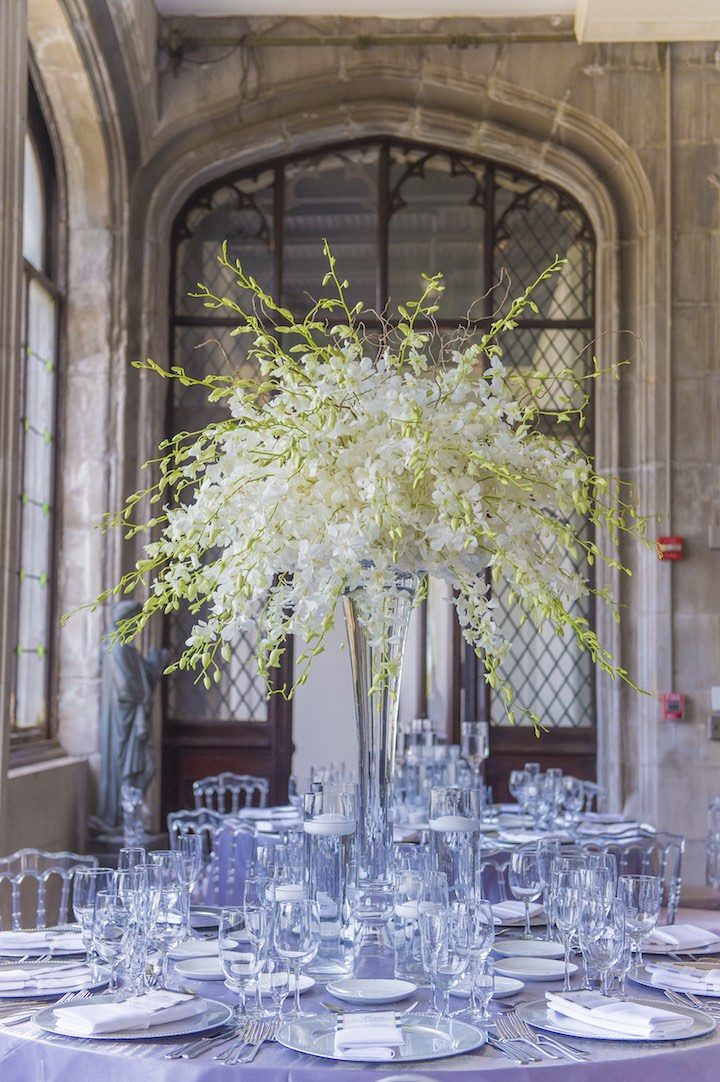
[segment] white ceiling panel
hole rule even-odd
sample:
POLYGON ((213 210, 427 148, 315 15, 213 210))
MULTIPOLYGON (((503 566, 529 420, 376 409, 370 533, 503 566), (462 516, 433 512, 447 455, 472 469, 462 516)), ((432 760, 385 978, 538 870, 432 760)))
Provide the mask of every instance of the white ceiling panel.
POLYGON ((574 14, 575 0, 445 0, 339 0, 154 0, 158 12, 165 16, 289 16, 322 15, 353 17, 380 16, 390 18, 418 19, 428 17, 468 16, 473 17, 509 17, 558 14, 574 14))

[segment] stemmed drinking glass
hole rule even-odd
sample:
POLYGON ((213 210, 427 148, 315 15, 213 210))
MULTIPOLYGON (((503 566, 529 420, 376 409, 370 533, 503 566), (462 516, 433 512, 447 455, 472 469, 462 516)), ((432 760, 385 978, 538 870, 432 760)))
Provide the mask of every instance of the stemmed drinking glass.
POLYGON ((551 889, 554 920, 560 932, 564 949, 565 971, 563 991, 570 991, 571 987, 569 966, 570 962, 570 945, 573 933, 577 928, 582 906, 584 886, 583 872, 579 870, 563 870, 559 868, 552 868, 551 889))
POLYGON ((162 876, 150 881, 147 902, 145 909, 145 932, 148 941, 160 954, 161 962, 159 979, 160 987, 164 987, 167 981, 169 951, 189 935, 189 910, 187 890, 181 885, 166 886, 157 884, 162 882, 162 876))
POLYGON ((255 910, 251 913, 246 913, 244 907, 225 907, 221 912, 219 935, 219 953, 222 970, 229 983, 238 991, 238 1022, 244 1021, 246 1013, 246 995, 249 984, 253 981, 258 981, 266 959, 267 937, 266 915, 263 910, 255 910))
POLYGON ((625 937, 624 913, 621 905, 607 913, 603 904, 586 904, 581 912, 578 930, 580 945, 586 964, 600 973, 602 995, 609 995, 610 979, 614 968, 621 959, 625 937))
POLYGON ((144 984, 146 959, 146 945, 144 941, 144 908, 147 904, 148 886, 148 874, 146 865, 138 865, 115 872, 114 879, 114 890, 127 909, 130 917, 130 926, 126 942, 125 963, 128 986, 133 994, 139 993, 144 984))
POLYGON ((300 999, 300 980, 302 967, 315 957, 319 948, 320 938, 320 919, 317 903, 305 899, 277 903, 276 907, 274 937, 274 945, 278 956, 289 964, 293 972, 295 984, 293 1010, 288 1017, 295 1019, 304 1017, 300 999))
POLYGON ((480 1024, 481 1028, 486 1032, 490 1020, 489 1005, 494 993, 494 963, 492 959, 488 958, 479 972, 476 981, 474 982, 476 999, 479 1004, 479 1010, 476 1009, 472 1016, 474 1021, 480 1024))
POLYGON ((74 915, 81 928, 82 937, 86 952, 86 963, 90 968, 92 959, 92 938, 95 898, 98 893, 110 891, 113 887, 115 872, 109 868, 91 868, 81 867, 76 869, 73 876, 72 897, 72 903, 74 915))
POLYGON ((114 890, 98 892, 95 897, 92 930, 92 943, 95 951, 110 967, 109 993, 116 993, 118 989, 117 975, 120 964, 125 953, 127 940, 131 925, 131 915, 129 909, 114 890))
POLYGON ((432 989, 433 1003, 437 1005, 437 993, 438 987, 443 993, 443 1005, 439 1015, 443 1019, 450 1019, 450 991, 467 969, 469 961, 467 916, 457 906, 454 912, 422 912, 420 917, 421 952, 424 966, 432 989))
POLYGON ((188 834, 177 837, 177 852, 180 857, 181 879, 188 892, 188 904, 192 904, 192 895, 200 878, 203 865, 203 838, 198 834, 188 834))
POLYGON ((540 897, 543 887, 538 861, 537 851, 533 849, 521 849, 512 853, 509 867, 508 878, 509 887, 514 897, 524 902, 525 910, 525 929, 521 938, 525 940, 532 939, 530 923, 530 902, 535 901, 540 897))
POLYGON ((568 827, 571 834, 576 834, 577 827, 585 802, 585 787, 582 781, 571 776, 564 776, 561 783, 561 792, 562 802, 568 822, 568 827))
POLYGON ((470 766, 475 776, 475 782, 478 789, 482 788, 482 777, 483 765, 489 754, 489 727, 487 722, 479 721, 466 721, 461 723, 461 752, 463 757, 470 766))
POLYGON ((139 846, 137 847, 124 847, 119 850, 117 870, 120 871, 129 870, 147 863, 147 856, 145 848, 139 846))
POLYGON ((276 1022, 280 1023, 282 1019, 283 1005, 289 994, 290 988, 290 971, 286 961, 279 959, 270 959, 267 964, 269 989, 274 1008, 276 1022))
POLYGON ((622 875, 618 881, 618 896, 624 905, 626 928, 629 934, 635 955, 636 965, 643 966, 641 947, 643 940, 653 931, 657 924, 660 910, 660 883, 658 877, 650 875, 622 875))
POLYGON ((488 959, 495 941, 495 926, 491 904, 474 894, 466 906, 468 925, 468 945, 470 980, 470 1003, 469 1010, 472 1021, 485 1021, 485 1013, 478 1007, 482 1005, 482 991, 484 986, 484 975, 487 970, 488 959))
POLYGON ((537 860, 539 876, 542 885, 543 907, 546 918, 546 928, 545 939, 548 941, 552 940, 552 918, 550 898, 550 886, 553 861, 561 855, 561 844, 558 839, 547 838, 537 840, 537 860))
POLYGON ((157 850, 148 853, 148 865, 156 870, 154 876, 160 878, 160 885, 167 887, 179 887, 183 884, 184 878, 183 862, 180 852, 172 850, 157 850))

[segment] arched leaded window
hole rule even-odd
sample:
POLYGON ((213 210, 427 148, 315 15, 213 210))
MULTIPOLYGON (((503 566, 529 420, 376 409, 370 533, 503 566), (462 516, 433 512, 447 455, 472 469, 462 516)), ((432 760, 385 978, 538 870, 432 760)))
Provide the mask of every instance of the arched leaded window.
MULTIPOLYGON (((511 366, 557 370, 569 364, 581 375, 592 363, 594 242, 587 218, 578 205, 562 191, 531 176, 473 156, 401 141, 369 140, 298 155, 241 172, 208 185, 190 200, 177 219, 174 237, 172 336, 173 359, 199 375, 218 365, 218 348, 195 348, 214 339, 238 365, 241 339, 228 337, 234 323, 204 313, 186 294, 200 281, 221 289, 217 254, 221 241, 228 240, 230 252, 290 309, 304 311, 308 294, 319 296, 325 268, 320 239, 327 236, 342 274, 351 280, 350 297, 378 311, 418 295, 420 273, 441 271, 447 276, 439 328, 452 328, 469 314, 480 331, 506 296, 502 282, 509 278, 512 297, 560 254, 568 260, 564 273, 538 289, 539 316, 524 320, 504 359, 511 366)), ((508 668, 518 702, 537 711, 550 727, 585 731, 594 748, 594 697, 591 665, 571 641, 541 636, 528 624, 519 628, 500 591, 498 599, 513 645, 508 668)), ((200 692, 186 673, 174 675, 168 703, 170 717, 265 720, 267 708, 252 660, 252 642, 248 641, 216 689, 200 692)), ((428 608, 425 701, 451 713, 455 724, 463 717, 490 716, 496 726, 503 726, 502 710, 486 696, 475 659, 463 652, 455 635, 455 664, 437 672, 435 614, 442 611, 442 599, 431 598, 428 608)), ((196 389, 174 385, 169 412, 171 430, 195 429, 209 420, 209 409, 196 389)), ((188 623, 178 617, 170 627, 171 645, 179 645, 187 635, 188 623)), ((591 449, 592 432, 567 423, 565 433, 591 449)))
POLYGON ((55 513, 55 462, 56 454, 58 330, 59 305, 56 204, 57 188, 57 168, 51 138, 35 88, 30 83, 28 99, 28 122, 25 140, 22 241, 24 282, 23 305, 23 337, 21 345, 20 415, 21 419, 17 549, 18 599, 15 630, 15 671, 11 732, 14 743, 42 740, 51 736, 52 611, 53 607, 53 537, 55 513))

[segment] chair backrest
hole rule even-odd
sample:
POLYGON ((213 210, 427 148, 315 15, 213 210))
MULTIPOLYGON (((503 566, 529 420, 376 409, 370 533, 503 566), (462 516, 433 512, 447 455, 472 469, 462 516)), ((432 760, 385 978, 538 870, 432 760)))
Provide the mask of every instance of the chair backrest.
POLYGON ((225 822, 215 832, 213 842, 213 851, 202 886, 202 903, 214 905, 242 905, 244 898, 244 887, 247 871, 253 862, 256 850, 255 829, 251 823, 226 817, 225 822))
POLYGON ((594 811, 599 812, 603 810, 605 796, 605 792, 604 788, 596 783, 588 782, 584 782, 584 797, 585 801, 583 810, 586 812, 594 811))
POLYGON ((193 783, 193 792, 196 809, 207 808, 227 814, 236 814, 240 809, 253 806, 266 808, 269 791, 269 780, 262 777, 225 772, 214 776, 208 776, 193 783))
POLYGON ((185 810, 167 814, 167 825, 170 848, 174 850, 177 846, 177 839, 183 835, 196 834, 202 838, 203 861, 205 864, 211 857, 214 850, 214 836, 217 829, 222 826, 227 817, 220 812, 204 808, 194 810, 185 810))
POLYGON ((9 885, 11 922, 14 931, 23 928, 45 928, 47 924, 47 914, 50 907, 57 909, 57 915, 52 924, 64 924, 68 922, 72 879, 77 867, 98 867, 98 857, 67 852, 49 852, 30 848, 20 850, 5 858, 0 858, 0 894, 5 893, 4 884, 9 885))
POLYGON ((661 882, 662 892, 661 904, 667 909, 667 924, 674 923, 680 900, 682 883, 681 874, 682 857, 685 849, 685 837, 665 832, 652 833, 636 829, 626 835, 615 836, 611 839, 597 839, 582 844, 581 848, 590 852, 612 853, 617 857, 618 874, 648 874, 658 876, 661 882))
POLYGON ((482 850, 480 854, 480 861, 476 871, 476 881, 480 883, 482 897, 492 903, 506 900, 510 897, 508 879, 510 863, 510 852, 506 849, 482 850))
POLYGON ((720 797, 715 797, 709 801, 708 806, 706 846, 706 885, 720 891, 720 797))

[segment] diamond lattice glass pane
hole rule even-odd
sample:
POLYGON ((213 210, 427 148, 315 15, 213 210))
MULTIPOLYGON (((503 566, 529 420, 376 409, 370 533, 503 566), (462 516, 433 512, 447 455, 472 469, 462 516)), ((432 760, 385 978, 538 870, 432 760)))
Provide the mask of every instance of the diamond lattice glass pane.
MULTIPOLYGON (((238 721, 267 721, 267 709, 264 682, 258 673, 254 653, 254 638, 244 633, 235 645, 231 663, 221 666, 221 682, 206 690, 195 672, 177 672, 168 679, 168 697, 169 715, 173 720, 238 721)), ((248 376, 254 371, 246 358, 247 338, 232 337, 227 327, 176 327, 174 361, 199 379, 211 372, 221 372, 230 368, 248 376)), ((227 417, 227 412, 221 404, 209 403, 203 387, 185 387, 175 382, 172 415, 173 431, 195 431, 213 421, 227 417)), ((185 612, 172 615, 169 621, 169 637, 173 657, 180 653, 194 623, 193 615, 185 612)))
MULTIPOLYGON (((550 328, 518 328, 502 342, 504 350, 502 360, 506 366, 528 377, 541 376, 547 379, 541 404, 544 410, 575 410, 582 406, 585 396, 593 387, 586 382, 579 389, 572 381, 579 381, 592 370, 593 349, 591 331, 567 329, 550 328), (568 378, 560 378, 563 372, 569 372, 568 378)), ((589 425, 591 415, 581 429, 577 414, 571 413, 570 420, 559 423, 554 418, 540 418, 540 429, 563 438, 571 437, 589 450, 591 441, 589 425)), ((535 391, 539 385, 536 379, 532 384, 535 391)))
POLYGON ((510 292, 513 297, 531 282, 559 255, 568 261, 561 273, 539 286, 533 295, 544 320, 588 320, 592 318, 594 243, 585 218, 574 204, 560 192, 532 179, 496 170, 495 219, 495 274, 497 279, 503 271, 510 277, 510 292))
MULTIPOLYGON (((484 166, 456 156, 395 148, 391 152, 390 183, 390 218, 388 230, 388 267, 390 307, 420 297, 423 287, 421 274, 442 272, 445 277, 445 291, 441 298, 439 315, 446 319, 463 319, 485 290, 483 244, 485 218, 483 204, 484 166)), ((471 311, 475 318, 485 313, 476 306, 471 311)))
POLYGON ((245 271, 252 275, 268 290, 273 289, 274 170, 269 170, 253 178, 246 178, 226 183, 215 189, 184 215, 179 228, 179 237, 176 247, 176 286, 175 309, 178 314, 196 317, 207 315, 201 301, 187 296, 200 282, 218 295, 227 295, 231 290, 231 273, 220 266, 218 260, 223 242, 228 241, 228 255, 231 260, 239 258, 245 271))
POLYGON ((298 316, 304 314, 311 305, 311 297, 332 296, 332 287, 321 285, 328 266, 322 251, 322 238, 326 238, 337 261, 337 273, 350 281, 347 295, 351 304, 359 300, 372 309, 376 304, 377 250, 377 212, 378 148, 365 148, 305 159, 289 164, 285 171, 285 201, 283 259, 283 303, 298 316))

